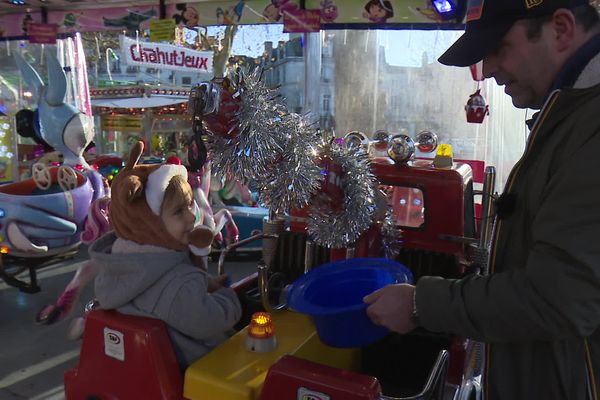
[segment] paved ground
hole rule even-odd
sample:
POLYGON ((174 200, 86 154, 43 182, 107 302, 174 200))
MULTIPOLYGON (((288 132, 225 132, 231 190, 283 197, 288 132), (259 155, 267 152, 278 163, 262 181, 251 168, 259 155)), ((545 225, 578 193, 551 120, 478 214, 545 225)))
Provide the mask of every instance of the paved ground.
MULTIPOLYGON (((53 302, 73 276, 78 266, 87 259, 87 248, 82 248, 73 259, 57 263, 39 270, 38 275, 41 292, 34 294, 26 294, 0 281, 0 400, 21 399, 39 400, 44 399, 56 400, 64 399, 63 386, 63 373, 76 365, 79 352, 80 341, 71 341, 66 338, 67 328, 72 318, 82 314, 84 304, 92 298, 92 287, 85 288, 72 317, 54 325, 46 326, 37 326, 34 320, 36 312, 44 305, 53 302)), ((226 263, 227 271, 234 281, 243 277, 255 268, 256 260, 240 260, 226 263)), ((211 263, 210 270, 215 272, 215 263, 211 263)))

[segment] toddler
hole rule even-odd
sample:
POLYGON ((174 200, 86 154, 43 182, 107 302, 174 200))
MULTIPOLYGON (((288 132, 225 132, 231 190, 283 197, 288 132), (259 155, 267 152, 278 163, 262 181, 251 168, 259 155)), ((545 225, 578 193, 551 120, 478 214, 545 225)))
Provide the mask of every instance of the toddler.
POLYGON ((103 236, 91 245, 89 250, 92 261, 96 265, 95 294, 102 309, 115 309, 122 313, 161 319, 167 324, 169 333, 179 364, 183 369, 226 339, 230 330, 241 316, 241 307, 234 290, 223 286, 226 276, 212 277, 204 269, 196 267, 190 259, 189 248, 199 249, 208 248, 213 240, 213 230, 202 225, 197 225, 192 190, 187 181, 187 171, 183 165, 136 165, 143 151, 143 142, 138 142, 133 146, 127 166, 114 178, 111 189, 110 222, 114 231, 103 236))

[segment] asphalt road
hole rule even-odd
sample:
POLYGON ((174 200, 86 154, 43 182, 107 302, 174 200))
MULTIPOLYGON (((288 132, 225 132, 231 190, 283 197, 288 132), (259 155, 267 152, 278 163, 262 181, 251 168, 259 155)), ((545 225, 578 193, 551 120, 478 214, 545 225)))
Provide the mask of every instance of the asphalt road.
MULTIPOLYGON (((60 322, 53 325, 36 325, 34 316, 42 307, 55 301, 80 265, 87 260, 87 248, 83 246, 74 257, 43 268, 38 271, 38 278, 41 291, 34 294, 23 293, 0 280, 0 399, 5 400, 18 399, 41 400, 55 400, 64 399, 63 373, 77 364, 81 340, 72 341, 66 338, 68 326, 72 319, 83 314, 83 306, 94 296, 91 285, 85 288, 71 316, 60 322)), ((254 271, 256 266, 256 257, 237 258, 226 263, 226 270, 234 282, 254 271)), ((216 272, 216 265, 213 261, 209 266, 209 271, 216 272)), ((20 277, 27 277, 26 273, 20 277)))

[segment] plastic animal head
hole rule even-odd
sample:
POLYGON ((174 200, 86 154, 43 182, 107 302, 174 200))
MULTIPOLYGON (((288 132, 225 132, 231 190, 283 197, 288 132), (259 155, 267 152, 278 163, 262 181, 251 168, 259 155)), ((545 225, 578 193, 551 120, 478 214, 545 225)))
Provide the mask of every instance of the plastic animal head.
POLYGON ((42 138, 57 151, 63 154, 65 164, 73 166, 79 164, 87 169, 91 169, 83 157, 83 151, 94 138, 94 126, 92 117, 84 114, 73 106, 64 102, 67 88, 67 81, 64 71, 55 55, 47 49, 45 53, 48 67, 48 85, 45 85, 37 72, 21 55, 17 54, 15 58, 22 75, 32 91, 38 104, 40 131, 42 138))

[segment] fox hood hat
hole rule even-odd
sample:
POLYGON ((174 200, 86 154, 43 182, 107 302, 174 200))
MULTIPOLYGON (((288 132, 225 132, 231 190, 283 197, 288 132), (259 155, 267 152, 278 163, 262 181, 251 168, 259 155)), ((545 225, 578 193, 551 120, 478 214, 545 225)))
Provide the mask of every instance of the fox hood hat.
POLYGON ((162 165, 158 164, 150 165, 137 165, 144 148, 143 142, 137 142, 132 148, 128 163, 115 177, 111 186, 111 201, 109 213, 110 223, 118 237, 139 243, 153 245, 175 250, 185 250, 187 246, 179 242, 166 232, 165 226, 160 217, 160 208, 166 187, 173 176, 178 174, 187 179, 187 173, 184 166, 162 165))
POLYGON ((502 39, 516 21, 522 19, 534 18, 552 14, 555 10, 563 8, 570 9, 581 5, 589 4, 589 0, 467 0, 466 28, 465 33, 437 60, 442 64, 461 67, 473 65, 480 61, 493 50, 497 48, 502 39))

